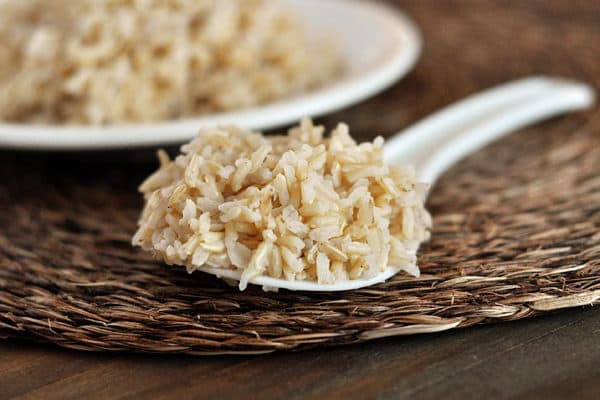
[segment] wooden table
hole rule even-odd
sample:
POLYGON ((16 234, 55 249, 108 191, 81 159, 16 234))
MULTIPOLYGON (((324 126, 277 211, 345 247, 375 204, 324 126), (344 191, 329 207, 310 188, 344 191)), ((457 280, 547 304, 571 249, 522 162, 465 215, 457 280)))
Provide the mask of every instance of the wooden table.
MULTIPOLYGON (((198 357, 87 353, 17 342, 0 343, 0 399, 17 397, 50 399, 133 398, 396 398, 600 398, 600 313, 594 307, 516 322, 485 326, 437 334, 380 340, 355 346, 248 357, 198 357)), ((399 4, 413 16, 422 27, 426 44, 422 61, 411 75, 386 93, 360 105, 324 118, 329 125, 335 121, 345 120, 358 131, 389 134, 441 106, 475 91, 506 80, 534 73, 559 74, 579 78, 598 85, 600 81, 600 7, 596 1, 477 1, 399 0, 399 4), (386 107, 389 97, 402 98, 403 108, 386 107)))
POLYGON ((46 399, 158 398, 163 399, 205 398, 210 399, 244 398, 259 399, 341 398, 464 399, 468 398, 579 399, 600 399, 600 312, 593 308, 519 321, 436 334, 381 340, 355 346, 248 357, 226 356, 222 357, 164 356, 87 353, 50 347, 16 343, 0 344, 0 399, 16 396, 46 399))

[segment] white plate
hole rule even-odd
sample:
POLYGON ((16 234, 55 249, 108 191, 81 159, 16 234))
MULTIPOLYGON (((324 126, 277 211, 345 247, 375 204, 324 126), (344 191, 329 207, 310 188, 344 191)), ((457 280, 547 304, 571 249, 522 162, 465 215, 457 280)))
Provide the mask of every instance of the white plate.
POLYGON ((337 81, 318 90, 293 98, 239 111, 155 123, 123 124, 102 127, 82 126, 54 126, 0 123, 0 147, 31 149, 104 149, 181 143, 194 137, 201 126, 234 124, 250 129, 262 130, 297 122, 301 117, 322 115, 361 101, 385 89, 407 73, 414 65, 420 53, 422 43, 420 35, 414 23, 398 10, 377 2, 361 0, 286 0, 301 15, 310 32, 332 36, 339 41, 345 58, 347 73, 337 81))

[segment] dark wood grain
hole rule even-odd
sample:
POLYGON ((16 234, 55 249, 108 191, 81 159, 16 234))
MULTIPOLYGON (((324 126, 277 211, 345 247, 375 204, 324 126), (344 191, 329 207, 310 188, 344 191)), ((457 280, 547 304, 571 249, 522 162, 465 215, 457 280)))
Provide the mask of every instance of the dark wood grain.
POLYGON ((232 356, 213 357, 132 355, 81 352, 17 343, 0 344, 0 398, 79 399, 197 398, 216 399, 243 398, 267 400, 272 399, 364 398, 435 399, 499 398, 547 399, 556 398, 598 399, 600 395, 600 341, 600 313, 593 308, 508 323, 435 334, 377 341, 354 346, 250 357, 232 356))
MULTIPOLYGON (((12 341, 0 343, 0 398, 80 399, 109 398, 253 398, 257 399, 336 398, 521 398, 528 399, 569 398, 600 399, 600 314, 596 308, 570 311, 533 319, 424 336, 387 339, 347 347, 250 357, 228 357, 151 356, 79 352, 12 341)), ((600 37, 600 6, 597 1, 567 1, 399 0, 399 4, 413 16, 423 29, 426 45, 422 60, 414 72, 386 93, 360 105, 323 118, 329 125, 343 119, 367 140, 372 132, 390 134, 445 104, 488 86, 532 73, 554 73, 599 83, 597 44, 600 37), (527 35, 523 37, 524 20, 528 23, 527 35), (554 39, 563 45, 552 46, 554 39), (376 117, 363 118, 370 113, 376 117)))

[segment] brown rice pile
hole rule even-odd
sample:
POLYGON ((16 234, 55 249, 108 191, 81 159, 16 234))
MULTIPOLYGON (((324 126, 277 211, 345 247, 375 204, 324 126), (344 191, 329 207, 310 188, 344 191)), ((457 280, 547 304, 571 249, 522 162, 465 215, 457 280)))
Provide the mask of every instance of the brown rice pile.
POLYGON ((431 220, 423 205, 427 185, 414 182, 414 171, 385 165, 382 156, 383 139, 379 137, 372 143, 357 144, 351 137, 347 126, 340 123, 328 138, 324 138, 324 128, 305 119, 300 125, 291 129, 287 135, 267 137, 234 127, 202 130, 198 138, 181 147, 182 153, 171 162, 165 152, 160 153, 161 167, 139 187, 147 200, 132 243, 152 252, 169 264, 185 265, 190 273, 201 266, 243 270, 239 286, 242 291, 254 277, 263 275, 290 280, 305 280, 330 283, 351 279, 366 279, 382 271, 389 265, 397 266, 414 275, 419 275, 414 256, 420 243, 428 238, 431 220))
POLYGON ((300 22, 275 0, 0 0, 0 119, 22 122, 94 124, 140 121, 154 121, 242 108, 297 94, 328 82, 341 69, 340 56, 321 38, 318 44, 303 32, 300 22))

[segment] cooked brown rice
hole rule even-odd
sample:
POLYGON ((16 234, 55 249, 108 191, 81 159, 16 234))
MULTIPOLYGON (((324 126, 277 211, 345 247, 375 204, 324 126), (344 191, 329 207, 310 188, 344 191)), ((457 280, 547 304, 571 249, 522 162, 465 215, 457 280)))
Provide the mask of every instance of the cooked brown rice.
POLYGON ((423 206, 426 184, 415 183, 412 169, 384 165, 382 154, 383 139, 379 137, 372 143, 357 144, 351 137, 347 125, 339 124, 329 138, 324 138, 324 128, 305 119, 300 125, 291 129, 288 135, 267 137, 234 127, 202 130, 197 139, 181 147, 182 153, 171 162, 165 152, 160 153, 161 167, 140 186, 146 202, 132 243, 152 252, 169 264, 185 265, 190 273, 201 266, 243 270, 239 287, 243 290, 252 278, 263 275, 290 280, 307 280, 325 283, 371 277, 393 264, 411 274, 418 275, 414 254, 418 245, 429 237, 430 217, 423 206))
POLYGON ((160 120, 242 108, 297 94, 329 81, 340 68, 340 58, 331 46, 308 38, 298 21, 275 0, 0 0, 0 119, 25 122, 107 124, 119 122, 160 120))

